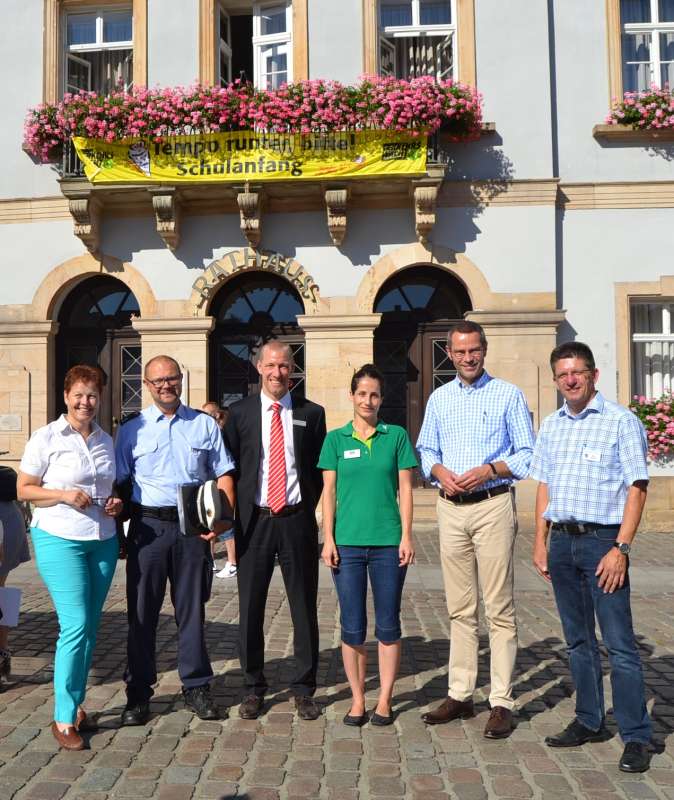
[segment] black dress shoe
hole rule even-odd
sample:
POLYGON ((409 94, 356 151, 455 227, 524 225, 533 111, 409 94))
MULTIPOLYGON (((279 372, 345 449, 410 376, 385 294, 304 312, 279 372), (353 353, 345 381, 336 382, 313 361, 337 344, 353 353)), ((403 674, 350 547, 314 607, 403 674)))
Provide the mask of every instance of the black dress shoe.
POLYGON ((124 726, 140 726, 146 724, 150 715, 149 702, 133 702, 129 701, 126 706, 121 716, 121 724, 124 726))
POLYGON ((319 718, 321 714, 320 707, 312 697, 301 695, 295 695, 295 704, 298 716, 303 720, 315 720, 319 718))
POLYGON ((249 694, 243 699, 239 707, 239 717, 243 719, 253 720, 258 718, 262 712, 264 703, 264 697, 253 694, 249 694))
POLYGON ((343 719, 343 722, 345 725, 359 727, 363 726, 367 721, 368 717, 365 711, 362 715, 354 715, 346 714, 343 719))
POLYGON ((647 746, 638 742, 627 742, 618 765, 621 771, 629 773, 640 773, 648 770, 650 763, 650 759, 647 746))
POLYGON ((581 724, 578 720, 574 719, 563 732, 554 736, 549 736, 545 738, 545 744, 551 747, 574 747, 579 746, 587 742, 598 742, 606 740, 609 736, 607 730, 602 726, 598 731, 594 731, 581 724))
POLYGON ((220 713, 211 696, 208 683, 200 686, 189 688, 183 687, 182 692, 185 706, 191 710, 202 720, 215 720, 220 719, 220 713))
POLYGON ((380 727, 388 726, 393 724, 394 719, 392 710, 388 715, 379 715, 376 711, 372 713, 370 719, 370 723, 375 726, 380 727))

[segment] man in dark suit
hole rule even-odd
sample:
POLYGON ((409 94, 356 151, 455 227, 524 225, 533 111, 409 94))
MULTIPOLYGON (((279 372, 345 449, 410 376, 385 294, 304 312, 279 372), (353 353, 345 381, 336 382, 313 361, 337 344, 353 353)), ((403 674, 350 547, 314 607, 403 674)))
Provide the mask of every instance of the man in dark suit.
POLYGON ((247 692, 238 711, 243 719, 256 719, 262 711, 267 684, 264 674, 264 637, 263 626, 268 590, 277 556, 287 593, 294 629, 294 650, 297 672, 291 686, 298 714, 303 719, 316 719, 321 711, 311 696, 315 692, 318 657, 317 589, 318 583, 318 535, 315 512, 322 490, 322 474, 317 465, 326 430, 325 412, 322 407, 303 398, 290 397, 289 386, 293 362, 290 346, 273 339, 260 348, 257 365, 261 378, 261 391, 232 405, 224 431, 226 445, 236 465, 236 471, 229 476, 236 488, 236 521, 235 526, 240 614, 240 658, 247 692))

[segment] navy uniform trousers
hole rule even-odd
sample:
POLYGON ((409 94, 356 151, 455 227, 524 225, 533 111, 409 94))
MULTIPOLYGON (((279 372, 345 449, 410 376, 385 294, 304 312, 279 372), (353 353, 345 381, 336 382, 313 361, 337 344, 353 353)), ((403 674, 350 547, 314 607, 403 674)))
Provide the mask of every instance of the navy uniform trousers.
POLYGON ((209 598, 212 584, 212 566, 209 544, 199 537, 187 537, 180 535, 178 522, 160 520, 149 516, 133 514, 131 520, 127 545, 127 563, 128 665, 124 676, 129 700, 133 702, 145 702, 153 695, 152 685, 157 681, 156 658, 156 634, 159 616, 164 599, 168 578, 178 631, 178 673, 184 688, 192 688, 209 683, 213 674, 206 647, 204 633, 205 604, 209 598))

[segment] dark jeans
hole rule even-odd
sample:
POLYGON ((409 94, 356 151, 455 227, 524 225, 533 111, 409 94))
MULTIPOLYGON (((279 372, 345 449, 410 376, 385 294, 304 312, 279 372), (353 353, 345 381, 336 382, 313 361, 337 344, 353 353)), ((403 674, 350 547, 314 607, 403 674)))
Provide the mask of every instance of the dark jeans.
POLYGON ((367 627, 366 598, 368 573, 372 589, 375 613, 375 636, 382 643, 391 644, 401 639, 400 614, 401 598, 407 567, 399 567, 399 548, 395 546, 374 546, 370 547, 338 546, 340 560, 338 568, 332 570, 340 606, 341 639, 346 644, 359 646, 365 642, 367 627))
POLYGON ((290 516, 269 518, 263 515, 254 516, 248 534, 236 534, 237 570, 240 615, 239 630, 239 656, 247 691, 260 696, 264 695, 268 687, 264 672, 264 623, 267 595, 277 555, 287 595, 294 632, 294 653, 296 672, 290 688, 295 695, 311 696, 315 692, 319 641, 317 614, 318 565, 318 537, 312 510, 304 509, 290 516))
POLYGON ((151 517, 132 516, 128 539, 127 578, 128 650, 128 664, 124 679, 127 685, 127 694, 131 702, 146 702, 153 694, 152 685, 157 682, 156 659, 156 631, 168 579, 178 630, 178 673, 184 687, 193 688, 209 683, 213 674, 206 647, 204 632, 205 604, 209 598, 212 582, 212 563, 208 543, 198 537, 186 537, 179 534, 179 522, 161 521, 151 517))
POLYGON ((595 574, 598 563, 612 549, 619 527, 615 526, 577 535, 552 531, 549 558, 549 569, 567 646, 571 672, 576 689, 576 718, 587 728, 597 731, 603 723, 605 713, 600 656, 595 631, 595 614, 609 657, 614 714, 623 741, 647 744, 651 737, 651 725, 646 708, 642 667, 634 636, 631 617, 629 575, 625 579, 623 587, 611 593, 604 593, 595 574))

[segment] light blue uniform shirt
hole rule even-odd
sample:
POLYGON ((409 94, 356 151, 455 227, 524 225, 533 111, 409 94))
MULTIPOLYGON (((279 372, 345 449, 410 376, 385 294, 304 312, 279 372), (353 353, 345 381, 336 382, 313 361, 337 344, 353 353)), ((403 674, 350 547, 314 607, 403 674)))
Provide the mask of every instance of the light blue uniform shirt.
POLYGON ((143 410, 141 414, 119 427, 116 440, 117 481, 122 482, 130 475, 132 479, 132 501, 150 507, 176 506, 178 486, 188 484, 198 484, 210 479, 215 479, 234 469, 235 465, 225 447, 220 429, 214 419, 180 403, 173 417, 168 418, 154 405, 143 410))
POLYGON ((598 391, 582 412, 575 416, 571 414, 566 403, 559 409, 544 419, 538 435, 531 467, 531 477, 547 485, 549 503, 543 514, 544 518, 553 522, 609 524, 621 525, 628 488, 637 480, 648 481, 646 434, 641 423, 633 413, 618 404, 608 401, 598 391))
MULTIPOLYGON (((516 479, 522 479, 528 475, 534 440, 530 413, 522 392, 513 385, 484 373, 470 386, 457 378, 435 390, 429 398, 417 444, 423 475, 436 485, 440 485, 431 476, 431 468, 438 463, 459 475, 474 467, 502 460, 516 479)), ((510 479, 496 478, 480 485, 479 490, 510 483, 510 479)))

